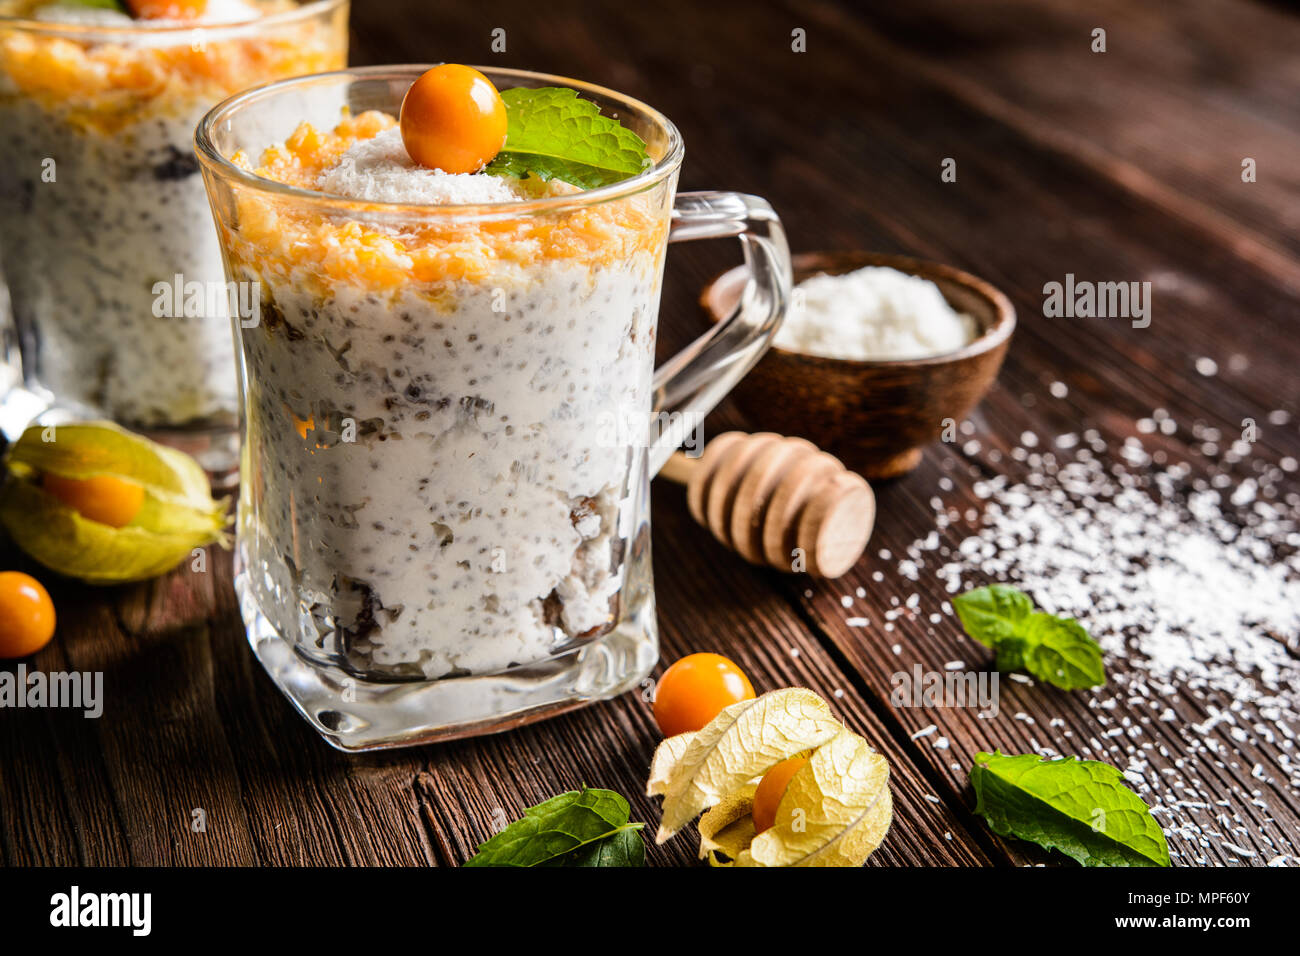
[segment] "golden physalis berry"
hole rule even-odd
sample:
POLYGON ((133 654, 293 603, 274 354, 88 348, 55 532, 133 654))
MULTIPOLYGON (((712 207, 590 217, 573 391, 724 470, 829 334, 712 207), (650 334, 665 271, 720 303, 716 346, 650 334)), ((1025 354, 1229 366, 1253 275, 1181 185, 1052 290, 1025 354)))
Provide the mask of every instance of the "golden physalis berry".
POLYGON ((710 653, 696 653, 680 659, 668 668, 657 684, 654 706, 654 716, 665 737, 701 730, 728 705, 756 697, 751 682, 739 667, 721 655, 710 653))
POLYGON ((63 477, 48 473, 42 475, 42 488, 47 492, 81 514, 85 518, 116 528, 124 527, 134 519, 143 504, 145 493, 143 487, 136 483, 109 475, 100 475, 82 479, 63 477))
POLYGON ((500 94, 488 78, 473 68, 457 64, 444 64, 427 71, 415 81, 405 95, 400 112, 401 135, 408 153, 415 162, 426 167, 454 174, 478 172, 494 158, 504 145, 507 131, 507 111, 500 94))
POLYGON ((0 572, 0 659, 11 659, 29 656, 44 647, 52 638, 55 628, 55 611, 49 595, 42 585, 29 575, 14 571, 0 572))
POLYGON ((198 20, 206 13, 207 0, 125 0, 131 16, 137 19, 160 20, 198 20))
POLYGON ((796 756, 780 762, 766 772, 755 791, 751 815, 756 833, 760 833, 774 826, 778 806, 787 789, 792 778, 808 761, 808 757, 796 756))

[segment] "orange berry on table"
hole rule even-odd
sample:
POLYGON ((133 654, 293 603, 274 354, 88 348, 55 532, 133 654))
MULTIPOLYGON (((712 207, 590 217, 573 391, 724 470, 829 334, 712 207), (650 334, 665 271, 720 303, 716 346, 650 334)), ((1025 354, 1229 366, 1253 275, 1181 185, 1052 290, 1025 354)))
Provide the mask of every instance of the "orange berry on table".
POLYGON ((772 827, 775 823, 777 810, 793 776, 808 762, 808 757, 796 756, 781 762, 770 768, 761 780, 755 792, 751 814, 756 833, 760 833, 772 827))
POLYGON ((206 11, 207 0, 126 0, 126 4, 131 15, 137 19, 190 20, 200 19, 206 11))
POLYGON ((501 96, 488 78, 473 68, 457 64, 443 64, 426 72, 415 81, 405 95, 400 112, 401 135, 408 154, 419 165, 453 174, 477 172, 493 159, 504 145, 507 131, 507 111, 501 96))
POLYGON ((43 586, 29 575, 14 571, 0 572, 0 659, 22 658, 31 655, 46 645, 53 636, 55 628, 55 613, 52 601, 43 586))
POLYGON ((696 653, 680 659, 668 668, 657 684, 654 705, 654 716, 662 732, 666 737, 702 729, 723 709, 731 704, 756 697, 751 682, 741 669, 729 659, 713 653, 696 653))
POLYGON ((69 478, 47 473, 42 476, 43 489, 88 519, 120 529, 131 522, 142 506, 145 494, 143 487, 136 483, 109 475, 99 475, 84 479, 69 478))

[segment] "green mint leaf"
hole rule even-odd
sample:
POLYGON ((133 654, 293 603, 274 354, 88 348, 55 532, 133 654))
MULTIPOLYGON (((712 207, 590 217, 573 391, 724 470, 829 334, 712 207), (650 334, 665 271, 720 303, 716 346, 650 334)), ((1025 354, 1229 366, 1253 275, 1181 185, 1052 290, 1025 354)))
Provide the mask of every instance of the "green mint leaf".
POLYGON ((1039 679, 1065 690, 1081 689, 1105 684, 1106 679, 1101 647, 1078 621, 1036 611, 1030 598, 1016 588, 995 584, 971 590, 953 599, 953 605, 966 633, 995 651, 995 668, 1004 672, 1024 670, 1039 679))
POLYGON ((1072 758, 1045 761, 1036 754, 1008 755, 978 752, 969 775, 977 798, 976 810, 996 833, 1023 839, 1061 852, 1085 866, 1170 866, 1167 838, 1143 801, 1123 783, 1123 773, 1109 764, 1072 758))
POLYGON ((124 14, 131 15, 123 0, 56 0, 61 5, 81 6, 89 8, 113 10, 124 14))
POLYGON ((1026 655, 1030 647, 1027 641, 1014 637, 1008 637, 996 645, 995 668, 1000 672, 1007 673, 1017 671, 1022 671, 1027 669, 1026 655))
POLYGON ((996 649, 1004 641, 1015 637, 1021 624, 1033 611, 1033 604, 1029 597, 1017 589, 1008 586, 995 584, 971 590, 953 599, 953 605, 967 634, 989 647, 996 649))
POLYGON ((502 92, 508 119, 507 137, 503 149, 484 171, 490 174, 520 178, 530 174, 545 180, 557 178, 585 189, 608 185, 638 174, 651 163, 643 140, 616 120, 601 115, 596 104, 578 97, 576 91, 564 88, 512 88, 502 92))
POLYGON ((643 867, 645 863, 645 846, 640 831, 644 824, 634 823, 625 826, 606 838, 587 844, 559 857, 554 858, 539 865, 545 867, 643 867))
POLYGON ((524 816, 478 847, 478 852, 464 866, 536 866, 611 836, 628 827, 630 808, 626 799, 613 791, 585 788, 562 794, 526 810, 524 816))
POLYGON ((1076 620, 1056 617, 1046 613, 1034 613, 1023 624, 1027 637, 1028 651, 1024 655, 1023 667, 1033 676, 1065 690, 1082 689, 1106 684, 1106 678, 1101 647, 1076 620))

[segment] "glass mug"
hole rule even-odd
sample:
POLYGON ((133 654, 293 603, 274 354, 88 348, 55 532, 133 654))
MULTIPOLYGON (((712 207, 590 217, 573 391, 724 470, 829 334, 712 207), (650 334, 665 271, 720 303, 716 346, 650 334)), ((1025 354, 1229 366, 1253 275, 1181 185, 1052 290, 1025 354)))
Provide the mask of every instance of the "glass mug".
POLYGON ((692 425, 759 359, 782 318, 790 293, 790 260, 779 220, 766 201, 732 192, 674 194, 684 146, 672 122, 644 104, 598 86, 524 71, 484 69, 498 87, 571 87, 644 138, 655 165, 632 179, 591 191, 487 205, 410 205, 333 197, 258 177, 246 167, 305 120, 321 131, 373 109, 397 116, 404 93, 426 67, 358 68, 273 83, 228 99, 202 120, 195 138, 231 281, 256 290, 261 321, 235 323, 240 355, 243 437, 235 583, 250 645, 278 686, 326 741, 343 750, 386 748, 502 730, 624 692, 645 678, 658 656, 650 557, 648 484, 692 425), (669 241, 739 237, 751 275, 743 307, 656 371, 654 347, 664 257, 669 241))
POLYGON ((223 472, 237 465, 238 390, 229 312, 244 305, 227 296, 221 255, 192 148, 193 128, 207 111, 234 92, 272 80, 346 65, 348 0, 246 0, 259 14, 255 20, 179 25, 172 21, 133 21, 112 11, 69 6, 40 9, 41 20, 5 14, 7 10, 30 10, 31 4, 0 3, 0 217, 0 253, 16 325, 0 330, 0 337, 18 345, 20 363, 6 347, 0 389, 20 364, 24 387, 0 391, 0 425, 12 437, 37 413, 48 419, 106 417, 194 453, 209 470, 223 472))

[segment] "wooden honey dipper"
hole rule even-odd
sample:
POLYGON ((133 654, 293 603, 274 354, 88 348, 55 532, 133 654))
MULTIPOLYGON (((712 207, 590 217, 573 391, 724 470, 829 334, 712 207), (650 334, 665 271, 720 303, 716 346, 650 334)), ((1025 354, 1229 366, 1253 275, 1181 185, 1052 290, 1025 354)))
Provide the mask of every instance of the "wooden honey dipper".
POLYGON ((689 511, 698 523, 708 528, 718 540, 750 562, 787 571, 801 570, 818 577, 835 578, 849 570, 863 553, 874 525, 875 499, 867 480, 806 440, 769 433, 723 432, 709 442, 700 458, 690 458, 678 450, 659 473, 673 482, 686 486, 689 511), (805 567, 795 568, 795 548, 802 549, 805 567))

